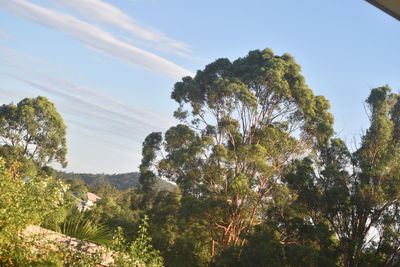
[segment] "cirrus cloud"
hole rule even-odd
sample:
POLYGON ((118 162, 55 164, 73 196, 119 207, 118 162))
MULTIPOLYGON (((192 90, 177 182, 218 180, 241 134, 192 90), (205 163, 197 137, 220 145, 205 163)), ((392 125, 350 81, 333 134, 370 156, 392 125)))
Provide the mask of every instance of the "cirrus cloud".
POLYGON ((147 69, 154 72, 166 75, 170 77, 178 80, 185 76, 193 76, 192 72, 174 63, 155 54, 129 44, 118 39, 113 35, 94 25, 81 20, 69 14, 60 12, 34 4, 24 0, 14 0, 12 1, 0 1, 0 7, 14 14, 25 18, 42 25, 67 34, 75 38, 84 44, 110 56, 147 69))
POLYGON ((143 40, 152 42, 157 44, 157 47, 162 47, 161 50, 183 56, 189 56, 185 53, 191 51, 185 43, 175 40, 156 30, 135 20, 125 13, 116 7, 110 4, 100 0, 50 0, 65 7, 72 8, 85 18, 98 22, 108 24, 122 29, 143 40))

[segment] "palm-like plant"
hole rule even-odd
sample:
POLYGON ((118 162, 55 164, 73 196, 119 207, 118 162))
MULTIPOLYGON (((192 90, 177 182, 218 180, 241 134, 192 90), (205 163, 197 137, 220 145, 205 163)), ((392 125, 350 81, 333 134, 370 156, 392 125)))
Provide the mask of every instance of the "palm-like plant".
POLYGON ((86 212, 73 211, 70 215, 66 217, 64 221, 60 225, 58 229, 60 233, 76 238, 83 240, 89 241, 100 245, 104 245, 110 242, 112 238, 111 232, 109 228, 104 224, 95 215, 84 213, 86 212))

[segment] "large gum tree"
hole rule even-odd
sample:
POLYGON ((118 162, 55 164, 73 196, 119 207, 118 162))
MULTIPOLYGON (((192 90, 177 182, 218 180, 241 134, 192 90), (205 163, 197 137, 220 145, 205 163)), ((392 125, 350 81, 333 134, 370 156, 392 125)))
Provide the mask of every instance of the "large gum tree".
POLYGON ((185 77, 175 84, 171 97, 180 105, 174 114, 182 123, 168 129, 164 135, 160 133, 151 133, 143 143, 143 157, 141 167, 141 183, 146 187, 156 175, 175 182, 181 187, 183 205, 188 205, 193 217, 201 221, 209 232, 212 255, 218 249, 233 245, 242 245, 246 233, 255 225, 261 222, 260 207, 270 197, 274 188, 280 184, 283 167, 293 159, 313 153, 316 147, 324 144, 332 134, 333 117, 329 111, 330 105, 323 96, 315 96, 301 74, 301 68, 289 54, 275 55, 271 49, 250 51, 247 55, 232 62, 225 58, 218 59, 197 72, 195 77, 185 77))
POLYGON ((26 98, 20 101, 17 105, 11 104, 0 106, 0 155, 7 158, 9 157, 13 160, 31 160, 42 166, 54 161, 60 163, 64 168, 66 165, 66 155, 67 151, 66 144, 66 127, 61 116, 57 111, 55 105, 45 97, 40 96, 35 98, 26 98))

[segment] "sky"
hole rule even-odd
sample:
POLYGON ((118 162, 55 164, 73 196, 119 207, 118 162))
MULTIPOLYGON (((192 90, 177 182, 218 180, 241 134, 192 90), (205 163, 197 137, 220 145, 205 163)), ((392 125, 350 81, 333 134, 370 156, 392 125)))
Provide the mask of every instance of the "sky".
POLYGON ((0 104, 17 103, 25 97, 45 96, 56 105, 67 126, 68 166, 66 171, 101 173, 120 173, 137 171, 140 163, 142 142, 149 133, 156 131, 164 131, 178 122, 171 116, 178 105, 169 97, 174 84, 184 76, 191 75, 219 57, 233 60, 246 55, 250 50, 271 48, 279 55, 287 52, 295 57, 309 86, 317 94, 326 96, 330 101, 335 119, 335 134, 355 148, 358 139, 368 126, 368 119, 365 109, 365 100, 372 88, 388 84, 396 92, 400 92, 400 22, 362 0, 336 0, 332 1, 310 0, 246 0, 191 1, 175 0, 0 0, 0 104))

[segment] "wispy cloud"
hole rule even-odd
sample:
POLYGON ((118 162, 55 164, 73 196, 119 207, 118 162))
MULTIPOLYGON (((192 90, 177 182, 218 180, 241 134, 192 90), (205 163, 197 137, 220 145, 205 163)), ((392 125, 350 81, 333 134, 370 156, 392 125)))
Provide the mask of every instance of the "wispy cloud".
MULTIPOLYGON (((29 86, 21 86, 17 84, 0 88, 0 99, 3 99, 3 103, 17 102, 21 99, 27 97, 35 97, 39 94, 45 95, 56 104, 58 110, 62 115, 68 128, 68 141, 80 145, 85 153, 76 153, 76 149, 72 149, 68 155, 68 159, 71 170, 90 171, 95 171, 117 172, 121 171, 120 167, 124 165, 125 171, 132 170, 129 164, 125 167, 128 158, 133 162, 132 169, 140 159, 140 148, 145 136, 152 131, 162 131, 168 124, 169 118, 135 107, 99 92, 92 88, 70 82, 46 73, 34 72, 30 67, 23 64, 12 64, 8 71, 14 74, 5 75, 0 71, 0 77, 4 82, 10 78, 29 86), (83 168, 79 163, 84 162, 88 163, 93 162, 92 158, 86 158, 86 151, 96 151, 93 153, 106 153, 108 157, 112 157, 123 163, 123 165, 105 163, 97 167, 93 166, 83 168), (146 114, 149 118, 149 124, 144 123, 141 119, 137 120, 140 114, 146 114)), ((6 66, 11 65, 6 62, 6 66)))
POLYGON ((11 66, 12 65, 15 67, 27 69, 29 65, 30 66, 35 66, 34 68, 30 68, 31 70, 44 69, 61 72, 66 73, 70 75, 79 76, 82 78, 84 76, 78 75, 65 67, 53 65, 42 59, 35 57, 31 55, 24 54, 11 47, 3 45, 0 45, 0 60, 2 63, 6 63, 11 66))
POLYGON ((26 95, 24 92, 19 91, 11 90, 5 88, 1 88, 0 86, 0 97, 4 102, 0 104, 7 104, 6 102, 12 101, 15 99, 20 99, 27 96, 26 95))
POLYGON ((173 39, 154 29, 135 20, 118 8, 103 1, 99 0, 50 0, 63 6, 74 9, 76 11, 85 18, 89 19, 93 21, 108 24, 122 29, 141 39, 155 43, 158 50, 163 50, 166 52, 171 52, 183 56, 189 56, 185 53, 190 52, 187 44, 173 39))
POLYGON ((4 31, 0 31, 0 38, 12 40, 16 39, 17 38, 13 35, 9 33, 4 31))
MULTIPOLYGON (((118 59, 123 60, 138 66, 143 67, 152 71, 166 75, 175 79, 179 79, 188 75, 190 76, 194 74, 186 69, 176 64, 157 55, 134 46, 118 39, 110 33, 105 31, 98 27, 88 23, 68 14, 49 9, 23 0, 15 0, 11 1, 0 1, 0 7, 10 12, 45 26, 69 35, 77 39, 83 43, 108 55, 118 59)), ((149 34, 147 38, 153 38, 149 34)))
MULTIPOLYGON (((92 140, 94 139, 98 141, 104 145, 105 144, 107 148, 113 148, 119 150, 121 150, 126 153, 134 154, 138 154, 140 153, 135 153, 133 144, 132 142, 128 143, 126 142, 123 144, 120 143, 115 141, 115 139, 108 139, 93 135, 93 132, 97 131, 101 131, 105 130, 100 127, 90 125, 74 120, 70 119, 69 121, 68 119, 68 125, 72 125, 76 126, 81 130, 85 131, 88 138, 92 140)), ((144 140, 138 140, 132 139, 140 143, 144 140)))
MULTIPOLYGON (((144 136, 153 131, 162 131, 175 124, 176 120, 169 116, 164 116, 141 107, 138 107, 104 93, 92 87, 61 78, 58 74, 50 74, 49 71, 59 70, 60 74, 64 74, 66 70, 58 68, 44 61, 31 56, 27 56, 13 49, 7 50, 3 49, 5 53, 0 53, 0 61, 2 61, 4 66, 9 66, 7 71, 1 74, 23 83, 29 86, 27 90, 32 91, 29 87, 36 89, 36 93, 28 94, 30 97, 35 96, 38 92, 47 96, 51 96, 51 99, 56 102, 63 114, 69 114, 74 120, 74 122, 81 121, 80 126, 87 125, 86 129, 96 135, 101 135, 101 133, 107 133, 115 137, 120 137, 139 142, 143 141, 144 136)), ((0 94, 8 97, 4 99, 16 99, 27 96, 27 91, 20 92, 21 89, 4 90, 0 88, 0 94), (22 97, 17 97, 16 93, 22 97)))
MULTIPOLYGON (((51 84, 38 81, 29 78, 14 74, 8 74, 13 78, 40 90, 54 95, 62 99, 67 101, 70 113, 75 113, 74 115, 84 116, 90 119, 94 119, 106 126, 108 126, 113 129, 123 128, 123 132, 132 134, 132 130, 141 135, 158 129, 167 127, 166 123, 157 119, 149 120, 140 116, 140 114, 129 112, 123 112, 118 105, 112 104, 105 105, 96 100, 102 100, 100 99, 95 99, 96 95, 92 95, 90 101, 86 98, 82 96, 82 92, 87 89, 82 90, 83 86, 71 85, 70 83, 64 82, 64 84, 68 84, 71 86, 64 86, 61 81, 57 86, 51 84)), ((129 108, 129 106, 125 104, 125 108, 129 108)), ((125 103, 119 102, 123 105, 125 103)))

